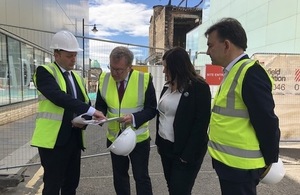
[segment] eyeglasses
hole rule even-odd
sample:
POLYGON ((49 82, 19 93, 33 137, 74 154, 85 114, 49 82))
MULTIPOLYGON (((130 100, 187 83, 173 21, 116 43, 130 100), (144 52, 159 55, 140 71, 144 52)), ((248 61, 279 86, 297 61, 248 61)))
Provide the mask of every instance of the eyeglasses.
POLYGON ((124 69, 115 69, 110 66, 107 67, 109 68, 111 72, 114 72, 118 74, 122 74, 124 71, 128 69, 128 67, 127 67, 124 69))

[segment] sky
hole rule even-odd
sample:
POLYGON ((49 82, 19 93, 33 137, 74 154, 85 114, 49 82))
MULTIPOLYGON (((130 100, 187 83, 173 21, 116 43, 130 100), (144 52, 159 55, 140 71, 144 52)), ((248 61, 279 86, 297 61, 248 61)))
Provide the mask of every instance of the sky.
MULTIPOLYGON (((101 39, 105 39, 113 41, 122 42, 146 46, 148 46, 148 37, 149 31, 150 19, 153 14, 153 6, 158 5, 167 5, 170 0, 89 0, 90 7, 89 12, 89 24, 96 24, 98 31, 97 33, 90 33, 90 36, 101 39)), ((189 7, 194 7, 202 1, 200 0, 188 0, 183 2, 182 2, 181 6, 184 7, 187 5, 189 7)), ((172 0, 171 5, 178 6, 182 0, 172 0)), ((205 2, 199 6, 204 6, 205 2)))

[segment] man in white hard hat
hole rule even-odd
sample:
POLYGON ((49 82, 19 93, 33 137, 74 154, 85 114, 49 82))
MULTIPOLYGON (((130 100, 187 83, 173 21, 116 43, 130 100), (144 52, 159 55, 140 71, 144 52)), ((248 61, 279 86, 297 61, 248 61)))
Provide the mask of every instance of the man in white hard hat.
POLYGON ((90 106, 90 102, 85 87, 84 81, 79 75, 72 71, 75 65, 77 52, 82 50, 79 46, 77 41, 73 34, 67 31, 59 31, 53 37, 50 48, 54 49, 54 54, 55 62, 37 67, 34 77, 35 84, 38 90, 39 102, 35 128, 32 139, 31 145, 38 148, 38 150, 44 171, 43 179, 44 183, 43 195, 71 195, 76 194, 76 189, 79 183, 81 150, 85 150, 83 139, 83 131, 86 127, 80 124, 72 123, 72 119, 77 115, 85 114, 99 120, 105 119, 102 113, 90 106))

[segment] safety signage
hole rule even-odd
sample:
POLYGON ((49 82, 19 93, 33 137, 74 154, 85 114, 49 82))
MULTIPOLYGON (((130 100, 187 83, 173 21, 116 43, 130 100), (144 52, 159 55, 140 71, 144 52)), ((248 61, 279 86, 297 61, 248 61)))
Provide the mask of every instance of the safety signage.
POLYGON ((282 55, 271 54, 267 55, 254 55, 255 59, 258 59, 260 63, 264 66, 266 70, 273 79, 274 80, 273 89, 273 94, 280 95, 300 95, 300 57, 297 55, 282 55))
POLYGON ((210 85, 220 85, 222 81, 223 77, 223 67, 215 65, 207 64, 206 65, 206 78, 205 76, 206 82, 210 85))

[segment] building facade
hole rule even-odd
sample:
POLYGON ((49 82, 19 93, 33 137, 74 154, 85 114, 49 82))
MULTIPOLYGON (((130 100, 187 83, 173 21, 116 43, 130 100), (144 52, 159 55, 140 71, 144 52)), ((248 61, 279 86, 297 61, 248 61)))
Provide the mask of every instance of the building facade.
POLYGON ((296 0, 289 0, 287 4, 279 0, 252 0, 254 1, 242 0, 237 1, 235 0, 222 1, 216 0, 205 0, 210 2, 210 6, 203 9, 203 14, 202 16, 203 20, 201 25, 197 27, 187 34, 187 41, 188 43, 186 49, 192 49, 194 53, 198 52, 200 55, 196 57, 195 64, 197 66, 204 66, 211 59, 201 56, 206 52, 207 46, 207 41, 204 34, 207 28, 215 22, 224 17, 233 17, 238 19, 246 30, 248 41, 248 45, 247 52, 250 56, 258 52, 271 53, 300 53, 300 2, 296 0))
MULTIPOLYGON (((78 40, 82 48, 84 42, 80 37, 84 32, 84 28, 89 28, 84 26, 84 20, 88 21, 89 17, 88 0, 63 0, 59 1, 39 0, 2 0, 0 3, 0 106, 28 100, 36 98, 36 91, 32 82, 32 76, 36 67, 40 65, 53 61, 52 52, 49 47, 53 34, 60 30, 69 30, 80 38, 78 40)), ((82 58, 83 54, 79 52, 78 57, 78 69, 83 66, 82 58)))
MULTIPOLYGON (((210 6, 203 9, 203 21, 201 25, 191 31, 187 35, 187 50, 192 50, 194 55, 194 64, 204 77, 208 76, 206 67, 211 67, 211 59, 206 55, 207 45, 207 40, 204 35, 205 31, 214 23, 224 17, 232 17, 238 19, 247 33, 248 45, 246 52, 251 58, 259 61, 273 79, 273 96, 276 104, 275 111, 280 120, 281 140, 290 141, 300 141, 300 135, 299 127, 300 107, 300 36, 300 1, 296 0, 290 0, 285 3, 279 0, 229 0, 225 1, 213 0, 209 0, 210 6)), ((219 85, 210 85, 213 95, 218 92, 219 85)), ((211 74, 218 76, 218 71, 211 74)))
POLYGON ((160 48, 169 49, 175 46, 186 47, 186 34, 200 24, 201 22, 202 9, 195 7, 182 7, 170 5, 162 6, 163 5, 158 5, 153 7, 153 15, 150 20, 149 35, 149 46, 154 49, 150 49, 150 53, 148 61, 152 65, 160 64, 160 61, 164 50, 158 50, 153 48, 160 48))

